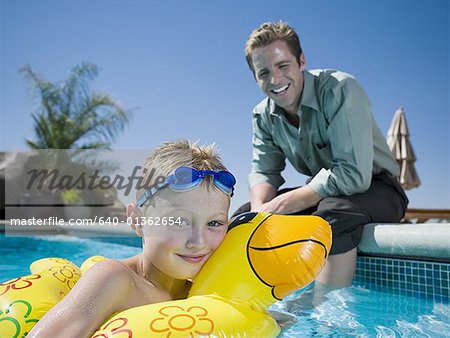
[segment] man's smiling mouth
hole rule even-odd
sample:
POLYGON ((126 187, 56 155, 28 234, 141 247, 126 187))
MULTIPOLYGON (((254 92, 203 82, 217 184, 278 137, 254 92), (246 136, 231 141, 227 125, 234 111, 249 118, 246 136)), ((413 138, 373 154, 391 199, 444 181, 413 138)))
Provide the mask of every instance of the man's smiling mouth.
POLYGON ((285 85, 281 87, 269 90, 273 93, 276 94, 278 94, 276 95, 282 94, 287 91, 287 90, 290 86, 290 84, 286 84, 288 85, 285 85))

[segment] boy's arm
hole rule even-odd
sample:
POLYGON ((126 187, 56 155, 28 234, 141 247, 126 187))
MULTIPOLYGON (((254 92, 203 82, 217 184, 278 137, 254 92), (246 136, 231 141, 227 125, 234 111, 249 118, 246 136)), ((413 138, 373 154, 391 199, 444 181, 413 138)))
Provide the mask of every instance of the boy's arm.
POLYGON ((32 329, 27 337, 49 337, 53 338, 62 337, 91 337, 97 328, 112 314, 126 308, 125 304, 129 292, 129 288, 132 284, 132 277, 127 273, 126 268, 122 266, 119 262, 112 260, 108 260, 97 263, 86 272, 66 297, 57 304, 41 318, 34 328, 32 329))

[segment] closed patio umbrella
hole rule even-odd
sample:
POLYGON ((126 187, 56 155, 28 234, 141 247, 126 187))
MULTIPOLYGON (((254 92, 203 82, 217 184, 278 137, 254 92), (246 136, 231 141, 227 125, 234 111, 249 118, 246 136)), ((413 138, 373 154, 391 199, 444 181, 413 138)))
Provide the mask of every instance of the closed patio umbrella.
POLYGON ((421 183, 414 166, 416 159, 415 154, 409 139, 409 133, 403 107, 399 107, 396 111, 387 135, 387 142, 389 147, 400 167, 400 183, 404 189, 411 189, 419 186, 421 183))

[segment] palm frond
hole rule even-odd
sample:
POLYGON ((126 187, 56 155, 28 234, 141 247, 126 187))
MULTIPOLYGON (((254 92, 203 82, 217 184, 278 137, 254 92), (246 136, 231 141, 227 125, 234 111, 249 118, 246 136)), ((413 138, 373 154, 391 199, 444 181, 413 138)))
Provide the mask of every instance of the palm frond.
POLYGON ((46 80, 29 66, 23 67, 20 71, 31 84, 33 97, 39 99, 39 108, 37 113, 32 115, 36 141, 26 140, 27 144, 34 149, 38 148, 67 149, 81 147, 85 149, 102 149, 109 148, 116 137, 125 127, 129 121, 129 112, 125 110, 108 95, 92 92, 89 87, 89 81, 93 80, 98 74, 98 67, 91 63, 85 62, 73 68, 64 83, 52 83, 46 80))

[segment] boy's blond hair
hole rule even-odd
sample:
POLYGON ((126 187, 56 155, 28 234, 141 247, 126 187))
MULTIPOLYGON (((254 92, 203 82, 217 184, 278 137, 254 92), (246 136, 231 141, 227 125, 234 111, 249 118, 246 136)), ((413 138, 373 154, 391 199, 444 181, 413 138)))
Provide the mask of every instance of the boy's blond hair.
MULTIPOLYGON (((153 152, 149 155, 145 161, 142 169, 143 173, 143 181, 145 184, 138 189, 136 196, 137 200, 144 194, 145 190, 154 185, 162 177, 164 178, 173 173, 176 168, 183 166, 192 167, 199 170, 227 170, 223 164, 215 144, 201 146, 194 142, 189 141, 185 139, 182 139, 177 141, 165 142, 160 146, 156 147, 153 152)), ((209 184, 212 180, 209 176, 203 181, 209 184)))

